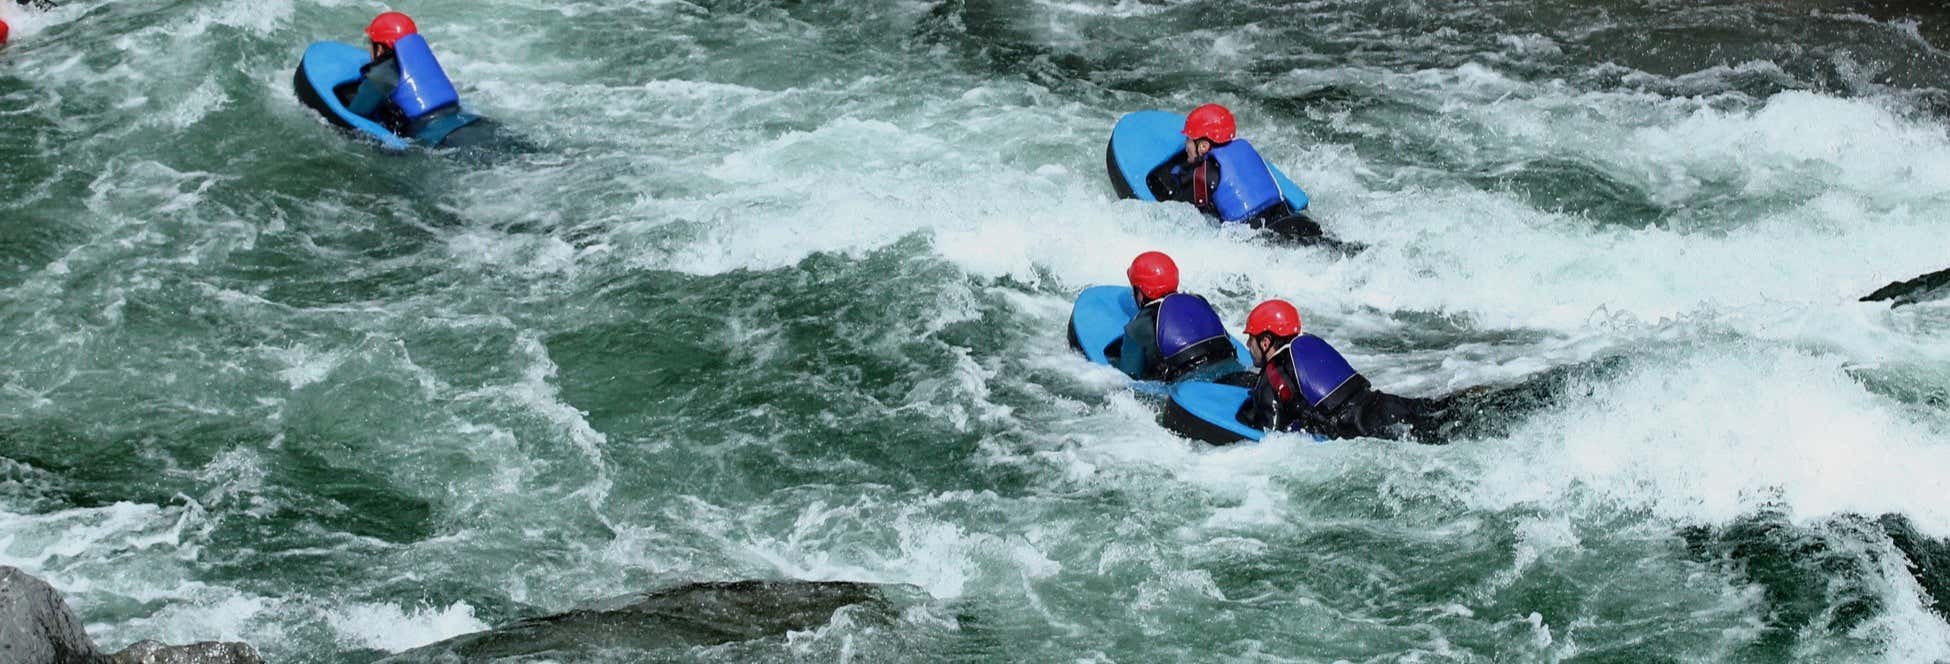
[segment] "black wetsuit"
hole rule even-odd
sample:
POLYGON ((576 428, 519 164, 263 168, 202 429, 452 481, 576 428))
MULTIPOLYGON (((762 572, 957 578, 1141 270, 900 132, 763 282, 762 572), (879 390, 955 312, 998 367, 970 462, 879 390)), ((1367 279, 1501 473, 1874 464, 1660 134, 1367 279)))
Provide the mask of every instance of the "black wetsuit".
POLYGON ((1604 379, 1627 367, 1620 358, 1603 358, 1580 364, 1553 368, 1505 386, 1476 386, 1434 398, 1410 398, 1374 390, 1364 376, 1355 375, 1342 390, 1322 401, 1322 408, 1311 407, 1299 393, 1285 347, 1275 353, 1257 375, 1259 380, 1239 416, 1240 421, 1265 430, 1307 431, 1331 438, 1370 437, 1410 441, 1425 444, 1442 444, 1459 437, 1500 435, 1520 414, 1555 404, 1565 397, 1590 388, 1580 386, 1589 381, 1604 379))
POLYGON ((1329 438, 1375 437, 1436 444, 1440 420, 1449 408, 1443 400, 1404 397, 1375 390, 1363 376, 1356 374, 1323 400, 1318 407, 1309 404, 1303 395, 1285 346, 1266 359, 1257 384, 1253 386, 1247 408, 1251 411, 1248 423, 1269 431, 1306 431, 1329 438))

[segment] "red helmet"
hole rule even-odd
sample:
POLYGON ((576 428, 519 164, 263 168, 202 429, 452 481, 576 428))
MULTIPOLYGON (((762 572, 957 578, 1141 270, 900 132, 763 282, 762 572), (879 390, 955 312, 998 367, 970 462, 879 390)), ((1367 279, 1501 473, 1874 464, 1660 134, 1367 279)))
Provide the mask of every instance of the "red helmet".
POLYGON ((4 20, 0 20, 0 44, 3 44, 7 41, 9 33, 9 26, 4 20))
POLYGON ((1178 270, 1172 259, 1162 252, 1150 251, 1141 254, 1134 259, 1127 271, 1127 276, 1132 286, 1146 302, 1176 292, 1179 282, 1178 270))
POLYGON ((1223 106, 1216 104, 1206 104, 1193 110, 1188 116, 1182 133, 1189 138, 1204 138, 1220 144, 1228 143, 1235 138, 1236 126, 1233 115, 1223 106))
POLYGON ((417 34, 417 27, 410 17, 403 13, 389 11, 379 15, 366 27, 366 33, 371 41, 391 47, 400 39, 409 35, 417 34))
POLYGON ((1291 337, 1299 335, 1302 329, 1301 315, 1293 305, 1283 300, 1274 299, 1263 302, 1255 307, 1248 316, 1245 332, 1250 337, 1256 337, 1263 333, 1270 333, 1279 337, 1291 337))

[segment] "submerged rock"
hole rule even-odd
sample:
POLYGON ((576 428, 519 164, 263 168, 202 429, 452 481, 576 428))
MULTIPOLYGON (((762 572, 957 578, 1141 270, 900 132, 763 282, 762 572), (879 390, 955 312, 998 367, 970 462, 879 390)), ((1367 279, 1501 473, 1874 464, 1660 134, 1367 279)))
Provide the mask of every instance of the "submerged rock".
POLYGON ((168 646, 152 641, 140 642, 112 655, 104 655, 83 630, 81 623, 57 590, 45 582, 16 568, 0 566, 0 664, 262 664, 262 660, 250 646, 240 643, 205 642, 184 646, 168 646))
POLYGON ((240 664, 259 663, 263 661, 249 645, 233 642, 201 642, 184 646, 168 646, 155 641, 145 640, 132 645, 108 658, 110 664, 240 664))
POLYGON ((1766 603, 1760 637, 1746 648, 1757 659, 1790 659, 1803 642, 1818 635, 1849 635, 1867 620, 1888 611, 1887 569, 1905 570, 1919 586, 1923 606, 1941 616, 1950 616, 1942 602, 1950 593, 1950 542, 1934 539, 1916 530, 1907 517, 1890 513, 1874 519, 1856 514, 1838 515, 1810 526, 1798 526, 1779 510, 1766 510, 1721 527, 1688 527, 1680 533, 1696 559, 1718 565, 1759 588, 1766 603), (1879 545, 1887 537, 1889 549, 1879 545))
POLYGON ((793 581, 739 581, 698 583, 613 598, 582 609, 512 623, 489 631, 469 634, 409 651, 383 661, 393 663, 487 659, 555 653, 623 650, 645 652, 669 652, 784 635, 789 632, 811 630, 828 623, 837 611, 854 606, 865 607, 870 613, 891 621, 892 610, 880 587, 866 583, 793 581))
POLYGON ((1950 620, 1950 584, 1950 541, 1933 539, 1917 530, 1906 516, 1895 514, 1885 514, 1876 521, 1891 539, 1893 545, 1907 557, 1908 568, 1925 594, 1926 606, 1941 617, 1950 620))

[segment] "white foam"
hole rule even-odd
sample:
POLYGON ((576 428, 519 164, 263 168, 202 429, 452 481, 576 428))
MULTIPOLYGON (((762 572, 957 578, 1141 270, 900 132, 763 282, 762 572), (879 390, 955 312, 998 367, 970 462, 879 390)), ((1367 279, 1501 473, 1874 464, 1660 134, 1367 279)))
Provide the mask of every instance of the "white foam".
POLYGON ((1157 15, 1170 9, 1169 5, 1152 4, 1138 0, 1118 0, 1110 6, 1105 6, 1101 3, 1092 3, 1073 1, 1051 0, 1035 0, 1034 4, 1051 9, 1080 15, 1125 18, 1141 17, 1157 15))
POLYGON ((194 584, 186 584, 170 594, 152 599, 168 600, 166 604, 153 614, 116 625, 110 630, 90 629, 90 633, 101 644, 113 650, 139 639, 152 639, 174 644, 193 643, 203 641, 242 641, 260 646, 283 641, 283 627, 265 620, 294 607, 279 601, 245 594, 234 590, 194 584))
POLYGON ((1938 662, 1950 660, 1950 625, 1929 607, 1942 607, 1942 598, 1930 598, 1916 581, 1909 559, 1885 541, 1878 551, 1864 552, 1863 557, 1873 562, 1886 584, 1881 585, 1883 610, 1854 630, 1855 635, 1867 634, 1884 643, 1883 660, 1892 664, 1903 664, 1911 662, 1938 662))
MULTIPOLYGON (((123 502, 99 508, 79 508, 39 514, 15 514, 0 508, 0 565, 16 566, 51 583, 84 616, 97 602, 157 604, 160 608, 139 617, 108 625, 89 624, 88 630, 98 643, 113 650, 145 637, 178 644, 207 640, 243 640, 260 644, 278 642, 282 629, 262 619, 278 610, 279 602, 230 589, 192 581, 188 568, 210 523, 202 509, 192 502, 186 507, 164 507, 123 502)), ((215 461, 210 472, 226 472, 217 467, 234 466, 236 462, 215 461)))
POLYGON ((10 27, 8 43, 16 43, 36 36, 52 27, 72 19, 82 11, 71 4, 59 6, 49 11, 31 10, 15 2, 0 4, 0 20, 4 20, 10 27))
MULTIPOLYGON (((1105 120, 1079 108, 1051 124, 1032 109, 1009 106, 1017 90, 983 87, 983 120, 949 128, 903 116, 835 120, 736 149, 706 171, 719 185, 685 198, 641 200, 638 212, 693 228, 672 243, 662 222, 622 229, 625 235, 659 229, 657 245, 617 255, 633 269, 666 269, 698 274, 786 267, 817 251, 859 256, 917 234, 931 238, 934 252, 973 275, 1041 285, 1053 275, 1063 290, 1116 280, 1129 256, 1147 249, 1168 248, 1185 270, 1187 290, 1245 292, 1219 305, 1230 319, 1261 297, 1286 296, 1322 320, 1402 309, 1467 314, 1480 326, 1582 330, 1597 316, 1652 322, 1705 311, 1780 302, 1835 302, 1936 267, 1946 249, 1934 195, 1944 184, 1928 173, 1950 173, 1950 143, 1935 124, 1910 120, 1872 102, 1788 92, 1745 111, 1628 93, 1584 93, 1512 80, 1485 66, 1470 65, 1397 79, 1395 83, 1440 90, 1499 139, 1484 152, 1516 159, 1560 157, 1593 163, 1675 205, 1688 204, 1705 180, 1738 182, 1752 196, 1809 196, 1729 229, 1600 227, 1577 215, 1533 209, 1511 194, 1445 186, 1370 191, 1358 176, 1374 164, 1337 146, 1288 148, 1276 130, 1268 150, 1316 193, 1316 211, 1334 233, 1372 246, 1352 259, 1257 244, 1235 229, 1218 229, 1183 206, 1111 202, 1098 170, 1068 147, 1056 164, 1023 159, 1021 153, 1042 154, 1042 141, 1019 138, 1040 132, 1074 145, 1098 142, 1105 120), (876 173, 872 178, 835 178, 834 163, 849 173, 876 173)), ((699 111, 778 95, 741 88, 704 99, 699 111)), ((931 110, 954 117, 959 107, 931 110)))
POLYGON ((1950 140, 1939 125, 1900 117, 1875 100, 1849 99, 1793 90, 1775 95, 1755 110, 1723 111, 1710 106, 1698 108, 1673 123, 1642 127, 1591 147, 1636 168, 1648 184, 1663 188, 1688 187, 1689 181, 1662 177, 1677 165, 1684 174, 1702 174, 1733 168, 1744 183, 1743 195, 1757 196, 1839 188, 1888 202, 1929 200, 1950 183, 1950 140))
MULTIPOLYGON (((103 550, 142 549, 160 544, 173 546, 179 543, 180 526, 187 514, 182 510, 128 502, 118 502, 107 506, 96 508, 76 508, 40 514, 16 514, 0 511, 0 564, 19 567, 33 573, 46 569, 51 560, 82 557, 103 550)), ((63 578, 63 588, 87 589, 84 581, 63 578)))
POLYGON ((268 349, 264 353, 285 364, 285 368, 279 371, 278 375, 285 380, 291 389, 296 390, 323 380, 346 359, 343 351, 317 351, 300 342, 288 348, 268 349))
POLYGON ((718 533, 727 546, 790 578, 817 580, 844 580, 915 585, 937 599, 961 598, 972 585, 986 590, 1017 587, 1032 604, 1039 602, 1029 581, 1055 576, 1063 567, 1035 543, 1023 536, 969 531, 959 524, 929 516, 930 511, 941 505, 984 505, 997 500, 991 493, 948 492, 917 502, 885 503, 868 496, 841 506, 816 500, 799 511, 789 531, 776 535, 760 532, 744 532, 735 522, 773 509, 771 505, 741 507, 738 514, 694 501, 701 526, 718 533), (861 537, 887 546, 863 543, 861 537), (845 546, 834 546, 839 541, 852 542, 845 546))
POLYGON ((554 236, 540 235, 514 236, 485 229, 473 229, 449 236, 446 241, 449 254, 455 265, 483 271, 504 271, 523 278, 532 280, 555 275, 574 276, 579 252, 569 244, 554 236))
POLYGON ((456 602, 444 607, 421 606, 408 609, 389 603, 363 603, 354 603, 326 612, 325 617, 342 641, 358 647, 379 649, 391 652, 400 652, 469 633, 488 630, 489 626, 474 615, 474 608, 465 602, 456 602))
POLYGON ((211 77, 199 84, 177 104, 175 108, 160 116, 155 116, 154 120, 177 130, 186 130, 212 113, 220 110, 231 103, 229 96, 223 92, 215 78, 211 77))
POLYGON ((247 447, 237 447, 219 454, 194 474, 196 479, 212 488, 202 494, 194 505, 198 509, 216 509, 235 499, 249 501, 245 513, 260 518, 269 514, 271 507, 263 495, 268 472, 264 467, 263 455, 255 449, 247 447))
POLYGON ((604 468, 602 447, 607 441, 607 437, 588 423, 586 413, 561 400, 558 387, 551 382, 560 369, 548 355, 547 348, 535 334, 524 332, 518 338, 519 350, 531 360, 523 372, 522 380, 512 384, 486 387, 461 395, 462 399, 483 398, 504 399, 517 406, 534 412, 550 423, 593 465, 600 476, 604 468))
MULTIPOLYGON (((1941 124, 1871 101, 1793 92, 1762 100, 1578 92, 1558 82, 1525 83, 1483 63, 1407 74, 1359 69, 1298 71, 1269 88, 1363 81, 1436 111, 1428 126, 1370 127, 1466 154, 1465 168, 1561 157, 1596 166, 1671 210, 1711 206, 1717 194, 1781 200, 1781 208, 1726 224, 1619 230, 1546 209, 1343 146, 1303 144, 1303 132, 1242 115, 1254 138, 1316 195, 1315 211, 1336 234, 1372 245, 1353 259, 1263 245, 1179 206, 1112 202, 1097 151, 1114 116, 1029 83, 928 72, 911 80, 888 74, 782 91, 688 75, 623 86, 561 83, 597 67, 457 45, 454 66, 495 73, 462 83, 565 145, 561 154, 490 172, 453 193, 462 227, 427 227, 455 269, 523 282, 542 295, 605 270, 670 270, 697 276, 791 267, 817 251, 858 256, 916 237, 970 278, 942 284, 935 314, 911 332, 928 336, 975 317, 984 299, 1001 293, 1019 314, 1052 330, 1031 359, 998 363, 957 347, 949 371, 917 380, 898 408, 929 409, 961 432, 1000 426, 1027 433, 1034 446, 985 436, 977 462, 1021 464, 1051 483, 1141 494, 1162 486, 1190 488, 1214 504, 1183 527, 1239 543, 1297 520, 1294 485, 1363 466, 1461 467, 1462 486, 1413 487, 1415 473, 1380 491, 1429 491, 1490 511, 1545 509, 1519 524, 1512 578, 1581 543, 1566 512, 1638 508, 1679 523, 1727 521, 1762 505, 1784 505, 1803 523, 1842 511, 1901 511, 1935 534, 1950 526, 1929 471, 1946 467, 1939 424, 1861 389, 1843 371, 1850 363, 1943 357, 1943 345, 1840 302, 1884 282, 1941 267, 1950 153, 1941 124), (1293 297, 1323 330, 1386 336, 1399 309, 1461 313, 1474 328, 1545 328, 1546 340, 1405 353, 1343 346, 1382 385, 1424 392, 1508 379, 1619 347, 1658 355, 1592 397, 1531 418, 1511 439, 1443 450, 1362 444, 1312 445, 1291 437, 1215 451, 1152 426, 1153 406, 1123 393, 1120 374, 1073 359, 1057 339, 1070 291, 1119 279, 1132 254, 1167 248, 1185 269, 1186 289, 1210 294, 1233 327, 1256 298, 1293 297), (1025 421, 997 395, 1044 388, 1009 383, 1024 365, 1103 389, 1107 398, 1053 403, 1048 421, 1025 421), (632 202, 574 207, 613 188, 639 192, 632 202), (710 153, 668 135, 671 126, 713 137, 710 153), (1723 345, 1659 350, 1700 337, 1760 340, 1723 345), (914 98, 904 90, 921 85, 967 92, 914 98), (544 226, 534 235, 497 230, 510 221, 544 226), (567 241, 565 226, 596 236, 567 241)), ((640 565, 674 577, 739 573, 911 583, 940 598, 1008 594, 1066 627, 1037 594, 1071 562, 1062 522, 993 533, 948 511, 1033 508, 1034 499, 961 492, 806 505, 793 497, 701 510, 704 545, 627 524, 591 550, 581 589, 640 565), (791 510, 771 529, 744 511, 791 510), (662 551, 718 548, 702 563, 662 551)), ((59 583, 171 604, 161 615, 119 626, 117 634, 269 638, 295 614, 320 613, 345 643, 397 651, 484 627, 468 603, 421 607, 359 602, 327 609, 180 582, 179 554, 193 550, 199 508, 124 505, 28 517, 0 513, 0 559, 48 566, 59 583), (161 559, 156 578, 119 573, 161 559)), ((441 434, 489 471, 450 481, 443 509, 469 518, 522 496, 549 464, 528 456, 537 445, 566 444, 600 479, 583 490, 593 511, 606 513, 608 437, 562 396, 541 332, 521 330, 515 353, 523 373, 514 382, 459 392, 396 352, 431 400, 482 401, 541 419, 540 441, 497 423, 447 423, 441 434)), ((90 213, 126 224, 150 223, 150 212, 196 216, 219 175, 179 172, 148 161, 112 161, 93 185, 90 213)), ((172 126, 190 128, 228 105, 204 78, 154 85, 155 72, 123 65, 98 72, 79 59, 47 70, 93 95, 113 86, 172 126)), ((255 36, 287 29, 295 4, 229 1, 116 41, 132 54, 165 50, 224 25, 255 36)), ((1141 602, 1220 597, 1211 575, 1179 569, 1155 547, 1106 548, 1098 564, 1142 567, 1141 602)), ((262 460, 241 451, 222 454, 194 474, 211 505, 261 491, 262 460)), ((264 351, 294 391, 327 380, 346 351, 297 345, 264 351)), ((1896 587, 1897 653, 1924 660, 1945 656, 1913 589, 1896 587)), ((1122 0, 1114 3, 1042 2, 1047 14, 1141 18, 1171 6, 1122 0)), ((1575 654, 1570 628, 1520 614, 1512 619, 1543 647, 1575 654)), ((415 556, 436 557, 507 533, 464 531, 411 547, 415 556)), ((542 577, 516 572, 506 582, 516 601, 565 601, 542 577)), ((1189 36, 1243 59, 1267 31, 1189 36)), ((1506 48, 1547 57, 1560 47, 1547 36, 1505 36, 1506 48)), ((371 229, 357 202, 316 206, 320 216, 371 229)), ((6 390, 48 405, 38 386, 9 383, 6 390)), ((66 279, 47 279, 34 298, 54 300, 66 279)), ((1078 33, 1053 16, 1048 33, 1066 40, 1078 33)), ((710 55, 702 46, 677 44, 673 58, 710 55)), ((389 322, 422 312, 357 311, 389 322)), ((1362 120, 1345 116, 1321 120, 1352 132, 1362 120)), ((744 326, 732 338, 769 337, 763 326, 744 326)), ((1747 63, 1728 72, 1770 74, 1770 65, 1747 63)), ((162 242, 181 238, 159 234, 106 242, 162 242)), ((93 254, 72 256, 78 274, 93 254)), ((66 276, 70 257, 47 269, 66 276)))
POLYGON ((1532 418, 1507 441, 1477 447, 1485 465, 1468 497, 1480 508, 1498 510, 1519 506, 1599 503, 1625 509, 1639 509, 1678 523, 1726 523, 1764 507, 1779 509, 1798 523, 1812 523, 1835 515, 1901 513, 1910 517, 1919 529, 1939 537, 1950 535, 1950 508, 1937 499, 1941 468, 1950 467, 1950 445, 1943 444, 1939 422, 1919 422, 1847 377, 1839 358, 1783 348, 1735 348, 1702 351, 1637 369, 1616 382, 1594 385, 1590 395, 1561 411, 1532 418))
POLYGON ((221 26, 240 29, 262 35, 269 33, 289 21, 295 11, 295 2, 266 2, 262 0, 230 0, 213 5, 200 6, 191 13, 187 22, 169 22, 163 24, 176 39, 189 40, 203 37, 212 27, 221 26))

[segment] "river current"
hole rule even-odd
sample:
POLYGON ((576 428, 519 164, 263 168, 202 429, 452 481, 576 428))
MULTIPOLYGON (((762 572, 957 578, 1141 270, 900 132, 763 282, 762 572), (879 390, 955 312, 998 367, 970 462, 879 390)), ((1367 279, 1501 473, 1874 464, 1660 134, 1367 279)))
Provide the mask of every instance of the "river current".
POLYGON ((653 587, 734 579, 848 580, 905 586, 900 609, 879 618, 842 612, 815 631, 671 652, 610 651, 603 659, 932 661, 1917 662, 1950 660, 1950 628, 1930 591, 1950 584, 1896 545, 1890 522, 1930 539, 1949 538, 1950 308, 1856 303, 1881 284, 1950 266, 1950 14, 1860 2, 1102 0, 777 2, 423 0, 406 4, 473 108, 519 131, 537 150, 487 164, 421 151, 392 156, 330 128, 292 96, 291 70, 310 41, 352 41, 381 4, 349 0, 71 1, 48 13, 0 6, 14 31, 0 58, 0 556, 62 588, 101 643, 244 639, 274 661, 367 663, 434 641, 653 587), (1492 436, 1433 448, 1367 440, 1212 448, 1171 435, 1116 373, 1070 353, 1062 334, 1072 298, 1148 249, 1166 250, 1234 327, 1260 298, 1286 297, 1382 389, 1420 396, 1568 371, 1563 391, 1492 436), (1327 232, 1368 247, 1355 255, 1286 247, 1208 222, 1187 206, 1117 202, 1104 176, 1104 140, 1123 112, 1227 103, 1253 142, 1306 189, 1327 232))

